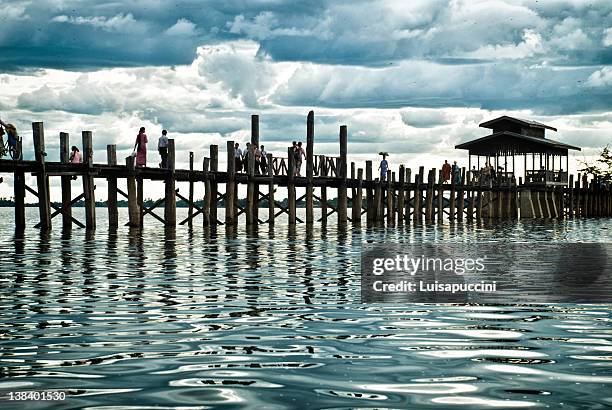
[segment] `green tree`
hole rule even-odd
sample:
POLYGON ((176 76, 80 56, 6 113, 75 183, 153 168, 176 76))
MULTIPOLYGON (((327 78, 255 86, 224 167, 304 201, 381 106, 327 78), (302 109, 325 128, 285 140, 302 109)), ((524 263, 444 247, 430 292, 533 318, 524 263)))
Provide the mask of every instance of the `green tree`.
POLYGON ((609 184, 612 183, 612 154, 608 145, 602 149, 599 158, 592 163, 590 163, 583 161, 579 161, 583 167, 578 171, 584 172, 598 178, 602 181, 609 184))

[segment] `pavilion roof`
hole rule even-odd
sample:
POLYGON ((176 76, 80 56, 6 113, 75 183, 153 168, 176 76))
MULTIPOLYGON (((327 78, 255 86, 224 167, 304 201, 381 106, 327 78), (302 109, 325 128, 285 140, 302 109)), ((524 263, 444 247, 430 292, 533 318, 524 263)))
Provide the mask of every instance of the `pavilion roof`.
POLYGON ((504 115, 504 116, 499 117, 479 124, 479 127, 493 129, 497 128, 496 125, 502 123, 507 122, 511 122, 515 123, 532 128, 550 129, 556 132, 558 130, 553 127, 536 121, 530 120, 521 119, 504 115))
POLYGON ((545 153, 566 154, 569 149, 581 151, 581 148, 542 137, 537 137, 505 131, 501 131, 470 141, 456 145, 455 149, 465 149, 470 151, 470 154, 477 155, 508 155, 532 153, 545 153))

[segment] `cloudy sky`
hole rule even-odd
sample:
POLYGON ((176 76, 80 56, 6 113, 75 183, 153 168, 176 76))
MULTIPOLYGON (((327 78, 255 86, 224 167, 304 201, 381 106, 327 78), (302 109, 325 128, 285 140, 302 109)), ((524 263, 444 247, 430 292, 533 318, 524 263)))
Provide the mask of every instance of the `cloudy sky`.
MULTIPOLYGON (((305 139, 305 115, 312 108, 316 115, 316 154, 337 154, 338 125, 348 124, 350 159, 360 163, 382 149, 391 152, 391 165, 436 166, 445 158, 467 165, 466 153, 452 149, 458 143, 490 132, 477 124, 503 114, 542 121, 560 129, 550 137, 583 147, 571 160, 588 158, 612 140, 612 4, 609 0, 483 1, 371 1, 257 0, 249 1, 141 0, 102 2, 91 0, 3 0, 0 4, 0 118, 18 125, 27 157, 31 151, 31 121, 44 121, 49 160, 57 160, 59 131, 69 132, 73 142, 80 146, 80 131, 93 130, 96 161, 106 162, 105 145, 117 143, 120 159, 128 155, 139 126, 148 127, 150 163, 157 163, 155 143, 163 127, 176 139, 178 166, 184 167, 191 149, 199 165, 213 142, 224 147, 226 140, 248 141, 250 114, 260 114, 262 141, 272 153, 282 155, 291 139, 305 139)), ((11 184, 0 184, 0 196, 11 196, 11 184)), ((163 188, 151 187, 146 196, 156 197, 163 188)))

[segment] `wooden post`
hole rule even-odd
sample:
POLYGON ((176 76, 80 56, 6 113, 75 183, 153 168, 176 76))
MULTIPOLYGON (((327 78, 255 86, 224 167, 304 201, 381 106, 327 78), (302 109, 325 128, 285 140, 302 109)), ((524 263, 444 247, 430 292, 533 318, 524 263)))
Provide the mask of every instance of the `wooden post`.
POLYGON ((36 122, 32 123, 35 154, 36 161, 39 165, 39 171, 37 174, 37 181, 39 206, 40 224, 42 230, 51 229, 50 195, 49 190, 49 181, 46 172, 45 161, 46 151, 45 153, 44 132, 43 122, 36 122))
POLYGON ((356 193, 353 197, 353 202, 352 206, 358 211, 353 213, 352 223, 357 225, 361 223, 362 201, 363 169, 359 168, 357 172, 358 186, 356 190, 356 193))
POLYGON ((287 151, 288 165, 288 181, 287 185, 288 197, 288 205, 289 225, 296 225, 296 194, 294 182, 295 164, 293 152, 293 147, 288 147, 287 151))
POLYGON ((425 216, 426 222, 433 222, 433 189, 435 173, 435 169, 431 169, 428 174, 426 193, 425 210, 425 216))
POLYGON ((423 218, 422 205, 422 185, 424 178, 424 167, 420 165, 419 169, 419 173, 416 178, 415 185, 415 191, 414 195, 415 195, 413 215, 414 215, 414 221, 418 223, 422 222, 423 218))
POLYGON ((394 173, 388 169, 386 178, 387 182, 386 204, 387 212, 387 224, 394 224, 394 214, 393 210, 394 196, 394 181, 395 183, 394 173))
POLYGON ((399 170, 399 182, 397 202, 397 218, 398 224, 403 223, 404 217, 404 206, 405 206, 404 202, 405 198, 404 194, 405 192, 405 169, 404 165, 400 165, 399 170))
MULTIPOLYGON (((118 220, 117 197, 117 177, 109 177, 107 180, 107 187, 108 185, 107 194, 107 205, 109 226, 109 230, 116 230, 118 227, 118 220)), ((107 145, 107 164, 111 166, 117 166, 116 145, 107 145)))
POLYGON ((470 222, 474 217, 474 198, 475 196, 473 188, 474 184, 474 176, 470 170, 467 173, 467 188, 468 186, 467 195, 468 204, 467 209, 467 218, 470 222))
POLYGON ((366 179, 367 183, 366 192, 366 205, 367 209, 366 214, 366 220, 368 224, 374 221, 375 219, 376 212, 374 199, 373 190, 371 186, 372 178, 372 161, 367 159, 366 164, 366 179))
POLYGON ((128 198, 128 211, 129 221, 128 225, 133 228, 137 228, 141 226, 141 217, 137 197, 137 193, 135 173, 135 158, 132 156, 128 156, 126 159, 127 176, 126 180, 127 184, 128 198))
POLYGON ((410 208, 411 210, 410 202, 411 188, 410 190, 411 178, 411 169, 409 168, 407 169, 406 170, 406 175, 405 179, 406 185, 406 190, 405 211, 405 221, 408 222, 410 221, 410 208))
POLYGON ((459 187, 458 197, 457 218, 458 222, 463 220, 464 204, 465 183, 466 171, 465 167, 462 167, 461 174, 461 179, 459 187))
POLYGON ((255 172, 255 159, 254 152, 255 148, 252 142, 250 148, 250 151, 247 156, 247 172, 248 176, 247 189, 246 214, 246 222, 247 226, 249 226, 257 223, 256 218, 254 221, 254 212, 255 196, 258 194, 255 190, 254 178, 255 172))
POLYGON ((274 176, 273 168, 272 164, 273 158, 272 154, 267 154, 267 160, 268 170, 267 168, 269 178, 268 191, 268 222, 270 226, 274 225, 275 215, 274 190, 274 184, 273 180, 274 176))
MULTIPOLYGON (((218 171, 218 145, 210 145, 210 171, 209 175, 210 185, 210 225, 216 227, 218 218, 217 216, 218 202, 218 184, 216 180, 216 175, 218 171)), ((231 165, 234 165, 232 157, 231 165)))
POLYGON ((144 182, 142 177, 138 176, 136 179, 137 189, 137 202, 140 215, 140 227, 142 228, 144 224, 144 215, 145 217, 144 210, 144 182))
POLYGON ((211 193, 211 184, 209 171, 210 165, 210 159, 206 157, 203 160, 203 171, 205 192, 203 200, 203 226, 208 227, 212 224, 214 225, 216 221, 211 221, 211 204, 212 200, 211 193))
MULTIPOLYGON (((251 115, 251 146, 253 150, 253 156, 256 149, 259 149, 260 140, 259 125, 259 115, 251 115)), ((253 222, 256 226, 258 224, 259 216, 259 185, 254 180, 253 184, 254 188, 253 202, 252 206, 253 222)), ((254 160, 254 170, 253 175, 260 173, 260 168, 254 160)))
MULTIPOLYGON (((72 225, 72 221, 70 217, 72 214, 72 208, 71 203, 72 199, 71 186, 71 176, 67 175, 61 176, 62 204, 62 223, 63 229, 71 229, 72 225)), ((70 148, 69 141, 69 134, 64 132, 60 132, 60 162, 63 164, 69 164, 69 159, 70 148)))
POLYGON ((438 170, 438 188, 437 193, 438 191, 437 202, 437 218, 438 222, 442 223, 443 222, 444 214, 444 207, 443 196, 444 192, 443 175, 442 170, 438 170))
POLYGON ((86 167, 86 171, 83 177, 83 187, 84 195, 86 228, 91 229, 95 229, 96 225, 94 180, 91 170, 93 166, 93 156, 92 133, 91 131, 82 131, 83 162, 86 167))
POLYGON ((194 184, 193 180, 194 176, 193 174, 194 166, 194 154, 191 150, 189 153, 189 176, 188 209, 188 226, 191 228, 193 225, 193 216, 194 188, 194 184))
POLYGON ((26 226, 25 219, 25 175, 23 171, 14 170, 14 190, 15 212, 15 228, 18 232, 24 230, 26 226))
MULTIPOLYGON (((351 220, 354 221, 359 218, 362 210, 357 208, 355 204, 356 202, 356 198, 358 194, 357 187, 351 187, 351 220)), ((353 182, 356 181, 356 167, 354 162, 351 162, 351 174, 350 178, 353 182)))
POLYGON ((382 201, 383 201, 382 188, 382 180, 377 178, 375 182, 374 203, 375 215, 375 219, 377 223, 383 222, 384 209, 382 201))
POLYGON ((505 204, 506 208, 505 215, 506 218, 510 219, 513 217, 512 210, 512 184, 510 180, 508 180, 507 183, 507 189, 505 193, 505 204))
POLYGON ((454 173, 451 173, 451 188, 450 192, 449 211, 449 218, 450 222, 455 220, 456 212, 456 184, 455 177, 454 173))
POLYGON ((176 227, 176 197, 175 180, 174 176, 175 172, 175 144, 174 139, 168 139, 168 154, 167 161, 168 169, 165 184, 165 198, 164 217, 166 226, 176 227))
POLYGON ((235 221, 235 213, 234 209, 235 201, 235 153, 234 141, 227 141, 227 176, 225 200, 225 221, 226 225, 233 225, 235 221))
POLYGON ((338 216, 338 225, 345 225, 347 221, 347 126, 343 124, 340 128, 339 138, 340 142, 340 154, 339 169, 337 170, 340 180, 340 184, 338 190, 337 212, 338 216))
POLYGON ((482 174, 479 175, 478 184, 478 189, 476 193, 478 202, 477 205, 477 209, 476 216, 477 220, 481 220, 482 216, 483 206, 483 194, 482 190, 483 184, 483 178, 482 174))
POLYGON ((314 111, 309 111, 307 118, 307 132, 306 161, 306 174, 307 178, 306 197, 306 223, 311 225, 314 221, 313 196, 313 183, 314 139, 314 111))
POLYGON ((323 226, 327 223, 327 188, 324 184, 322 187, 321 185, 321 220, 323 226))

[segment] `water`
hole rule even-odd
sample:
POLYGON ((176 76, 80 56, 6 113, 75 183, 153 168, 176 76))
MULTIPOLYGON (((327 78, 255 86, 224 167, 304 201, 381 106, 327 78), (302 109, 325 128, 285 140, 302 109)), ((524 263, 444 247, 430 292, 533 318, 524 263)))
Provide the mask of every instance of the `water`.
MULTIPOLYGON (((98 209, 99 228, 93 235, 76 228, 70 235, 57 228, 48 236, 28 228, 25 238, 16 237, 12 228, 12 209, 0 209, 0 397, 6 401, 8 391, 61 390, 69 395, 64 402, 0 402, 0 408, 166 408, 474 408, 560 408, 601 408, 612 406, 612 358, 611 305, 363 305, 359 303, 360 246, 364 242, 478 242, 520 241, 534 244, 553 241, 610 242, 612 238, 611 220, 533 221, 492 224, 461 224, 385 229, 351 229, 339 233, 333 223, 306 232, 303 225, 294 230, 279 222, 272 233, 263 225, 257 233, 227 232, 223 226, 212 237, 200 227, 166 230, 150 218, 142 236, 123 227, 116 235, 105 231, 104 209, 98 209)), ((27 209, 30 220, 36 220, 36 209, 27 209)))

